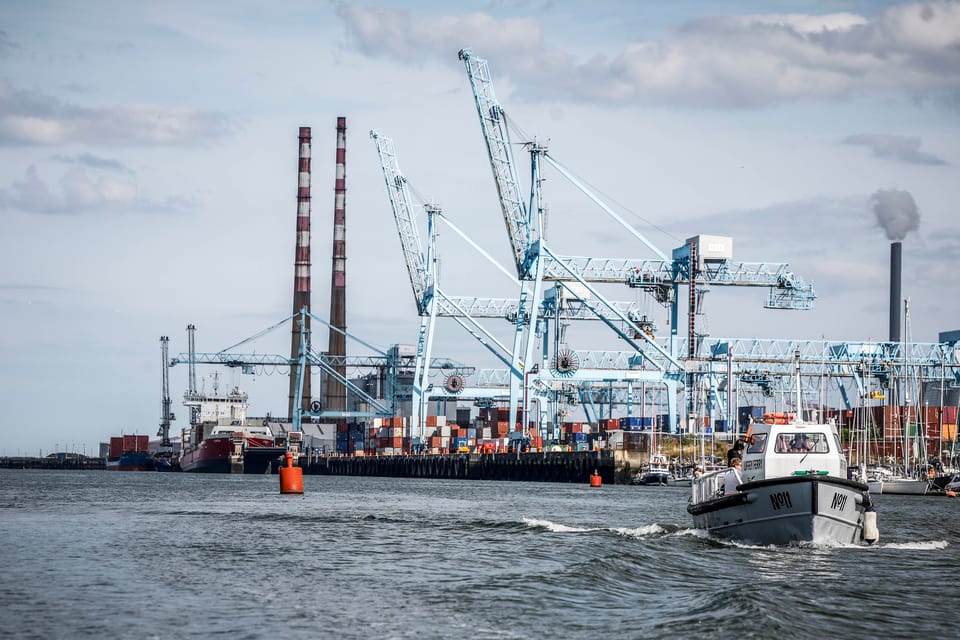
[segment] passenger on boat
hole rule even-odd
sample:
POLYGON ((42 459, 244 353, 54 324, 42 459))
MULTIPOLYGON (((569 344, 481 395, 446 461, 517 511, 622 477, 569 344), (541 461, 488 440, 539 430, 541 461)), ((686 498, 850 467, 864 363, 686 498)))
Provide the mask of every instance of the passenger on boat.
POLYGON ((693 473, 693 478, 699 478, 703 473, 703 469, 698 465, 694 468, 693 473))
POLYGON ((727 452, 727 458, 728 466, 732 466, 731 463, 734 458, 742 458, 745 447, 745 442, 742 438, 738 438, 732 447, 727 452))
POLYGON ((790 446, 791 452, 796 452, 803 453, 811 451, 813 447, 805 434, 799 434, 791 441, 790 446))
POLYGON ((791 451, 791 445, 786 434, 780 434, 777 439, 776 448, 776 452, 781 453, 791 451))
POLYGON ((724 495, 736 495, 738 492, 737 488, 742 482, 740 473, 742 464, 740 457, 733 457, 730 462, 730 467, 724 477, 724 495))

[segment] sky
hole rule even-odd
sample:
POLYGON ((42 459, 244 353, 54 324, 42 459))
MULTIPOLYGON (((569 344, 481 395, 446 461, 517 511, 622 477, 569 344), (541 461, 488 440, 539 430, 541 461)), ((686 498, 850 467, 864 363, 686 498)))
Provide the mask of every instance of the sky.
MULTIPOLYGON (((784 263, 817 290, 816 307, 809 311, 764 310, 765 289, 715 287, 706 295, 704 328, 711 336, 885 341, 888 333, 889 242, 903 240, 903 296, 910 301, 909 339, 935 343, 939 332, 960 329, 957 271, 960 248, 960 3, 839 0, 746 2, 690 0, 655 2, 491 0, 487 2, 149 1, 136 2, 12 0, 0 14, 0 455, 34 455, 63 449, 92 453, 113 434, 157 432, 163 379, 160 336, 170 336, 170 356, 187 352, 186 325, 195 324, 198 352, 220 351, 286 319, 292 308, 299 126, 312 126, 312 269, 314 314, 326 318, 329 305, 336 119, 346 116, 347 331, 380 348, 416 342, 419 322, 370 129, 390 138, 419 205, 430 201, 503 266, 510 266, 510 252, 465 68, 456 55, 464 46, 489 62, 497 97, 521 135, 547 145, 553 157, 666 254, 696 234, 730 235, 738 261, 784 263)), ((543 182, 550 248, 564 255, 641 258, 654 255, 554 172, 543 182)), ((511 297, 518 287, 453 233, 440 231, 440 284, 452 296, 511 297)), ((251 394, 251 415, 286 414, 287 378, 277 370, 249 376, 224 370, 220 386, 237 385, 251 394)), ((452 321, 439 321, 434 354, 483 368, 500 366, 452 321)), ((186 368, 169 369, 176 433, 185 425, 186 368)), ((566 335, 573 349, 623 349, 591 329, 575 326, 566 335)), ((619 288, 607 296, 648 306, 663 336, 667 313, 637 291, 619 288)), ((289 324, 266 335, 258 353, 289 351, 289 324)), ((528 156, 518 144, 515 155, 524 190, 528 188, 528 156)), ((513 327, 503 321, 489 326, 509 339, 513 327)))

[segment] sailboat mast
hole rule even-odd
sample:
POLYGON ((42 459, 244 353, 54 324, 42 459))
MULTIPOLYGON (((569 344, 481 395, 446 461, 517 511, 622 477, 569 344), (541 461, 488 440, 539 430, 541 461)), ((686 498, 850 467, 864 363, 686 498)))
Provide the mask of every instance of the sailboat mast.
POLYGON ((794 418, 796 422, 803 422, 802 403, 801 383, 800 362, 800 350, 796 348, 794 355, 795 361, 796 387, 795 391, 796 395, 795 402, 796 414, 794 418))
POLYGON ((909 447, 909 409, 911 401, 910 392, 910 383, 909 372, 907 362, 907 351, 908 347, 907 338, 909 331, 909 299, 904 299, 904 329, 902 343, 902 352, 903 373, 902 377, 903 399, 902 424, 903 426, 903 455, 904 473, 909 472, 909 458, 910 454, 909 447))

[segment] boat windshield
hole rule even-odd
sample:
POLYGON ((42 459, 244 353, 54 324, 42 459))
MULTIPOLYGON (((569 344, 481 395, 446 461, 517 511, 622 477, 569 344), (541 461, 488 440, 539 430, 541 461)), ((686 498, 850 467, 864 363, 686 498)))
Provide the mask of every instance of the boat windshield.
POLYGON ((752 439, 746 453, 753 454, 764 453, 768 433, 759 433, 757 434, 753 434, 752 439))
POLYGON ((821 433, 782 433, 776 438, 775 453, 826 453, 830 450, 827 438, 821 433))

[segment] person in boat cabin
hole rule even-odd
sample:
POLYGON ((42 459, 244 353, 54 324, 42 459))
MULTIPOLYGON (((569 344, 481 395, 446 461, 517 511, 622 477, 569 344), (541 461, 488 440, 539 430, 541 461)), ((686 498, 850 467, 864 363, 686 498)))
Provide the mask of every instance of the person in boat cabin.
POLYGON ((724 477, 724 495, 736 495, 738 492, 737 487, 742 483, 741 474, 742 460, 738 457, 733 457, 730 462, 730 467, 724 477))
POLYGON ((792 446, 786 434, 780 434, 777 439, 776 452, 780 453, 785 452, 790 452, 792 446))
POLYGON ((811 451, 813 447, 805 434, 797 434, 794 439, 790 443, 790 451, 797 453, 805 453, 811 451))

